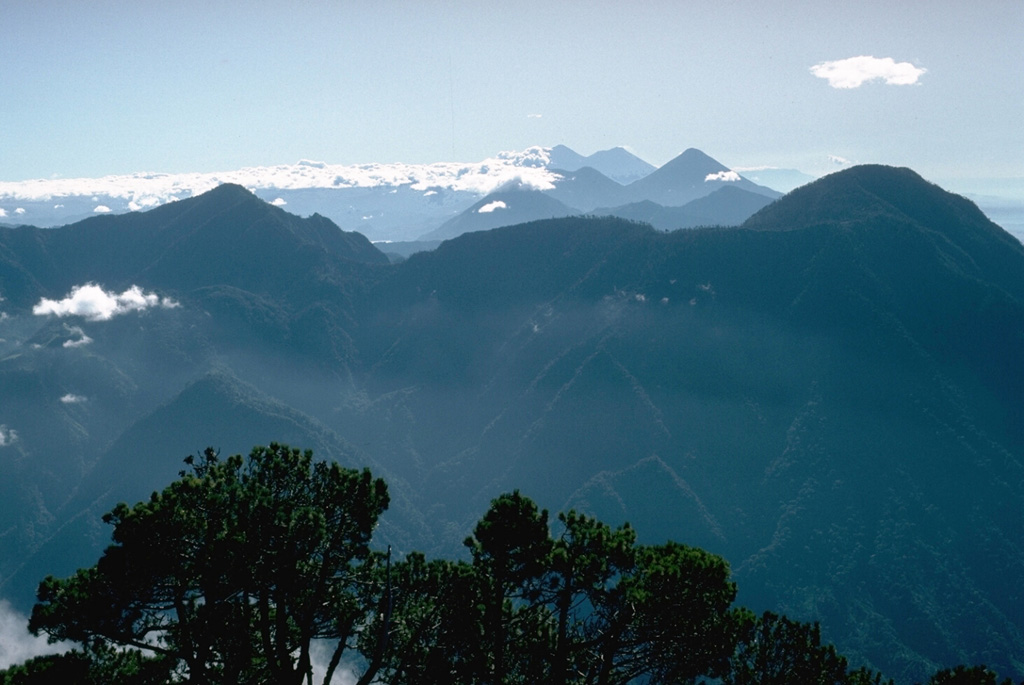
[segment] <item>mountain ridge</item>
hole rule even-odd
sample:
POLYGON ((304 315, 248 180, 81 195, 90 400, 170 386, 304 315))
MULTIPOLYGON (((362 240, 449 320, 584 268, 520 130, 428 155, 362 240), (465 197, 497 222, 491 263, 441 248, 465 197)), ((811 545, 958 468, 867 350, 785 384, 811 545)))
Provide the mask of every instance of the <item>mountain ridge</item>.
MULTIPOLYGON (((0 183, 0 212, 17 212, 25 223, 43 226, 67 225, 93 215, 101 216, 149 209, 199 195, 227 182, 252 189, 262 200, 298 214, 323 214, 344 229, 359 232, 375 241, 411 241, 434 229, 470 207, 482 197, 512 185, 547 191, 569 206, 584 211, 649 198, 666 205, 666 197, 644 198, 621 188, 651 174, 655 168, 623 148, 600 151, 586 158, 561 145, 551 148, 533 147, 520 151, 504 152, 477 163, 393 164, 339 165, 308 161, 272 167, 255 167, 226 172, 199 174, 142 174, 94 179, 58 179, 0 183), (581 165, 601 168, 580 174, 581 165)), ((745 182, 745 189, 771 194, 770 190, 745 182)), ((689 193, 680 204, 714 188, 689 193)))
POLYGON ((593 168, 619 184, 626 185, 653 172, 656 168, 622 147, 617 147, 596 152, 588 156, 583 156, 563 145, 557 145, 549 150, 549 167, 556 169, 573 172, 585 167, 593 168))
MULTIPOLYGON (((195 289, 227 277, 221 272, 228 267, 236 271, 229 278, 241 278, 251 283, 265 277, 260 270, 273 275, 274 263, 288 258, 343 261, 384 264, 388 259, 361 234, 344 232, 328 220, 317 215, 302 219, 266 203, 241 186, 226 184, 199 196, 159 207, 138 215, 110 215, 93 217, 61 229, 20 228, 0 230, 0 245, 7 246, 7 254, 20 253, 22 264, 8 263, 6 270, 47 275, 53 285, 44 292, 33 292, 28 298, 61 296, 76 285, 98 281, 103 273, 106 287, 125 288, 134 284, 177 289, 195 289), (222 255, 240 251, 249 253, 243 263, 222 262, 222 255), (80 257, 89 253, 88 261, 80 257)), ((21 302, 27 298, 2 283, 11 298, 21 302)), ((278 289, 285 281, 273 279, 278 289)))
MULTIPOLYGON (((739 226, 661 232, 646 224, 610 217, 566 217, 462 234, 398 264, 352 262, 327 250, 267 250, 282 278, 256 279, 236 241, 215 244, 216 278, 183 287, 179 307, 124 313, 106 321, 32 314, 35 296, 64 296, 63 268, 30 269, 45 245, 39 229, 0 234, 0 293, 15 279, 35 278, 34 295, 4 301, 0 330, 0 423, 14 438, 0 448, 4 497, 18 505, 0 513, 0 580, 7 594, 14 560, 22 599, 47 571, 39 540, 51 550, 79 549, 57 533, 82 497, 104 507, 87 474, 131 474, 149 456, 157 474, 180 468, 189 425, 203 426, 203 440, 231 444, 274 428, 270 413, 308 431, 288 434, 334 450, 324 436, 341 436, 357 458, 386 473, 402 513, 386 521, 396 552, 453 553, 494 496, 516 487, 553 512, 574 505, 614 526, 628 519, 645 543, 676 539, 728 558, 745 605, 821 622, 824 636, 857 664, 872 665, 902 683, 920 682, 940 663, 983 660, 1005 674, 1023 670, 1022 521, 1016 484, 1024 480, 1024 252, 972 206, 905 170, 869 166, 836 173, 772 203, 739 226), (201 403, 186 388, 206 389, 201 403)), ((277 208, 238 211, 239 188, 227 188, 210 203, 237 217, 239 236, 279 217, 277 208)), ((76 257, 117 252, 122 231, 91 230, 76 257)), ((164 222, 141 213, 122 221, 164 222)), ((110 217, 88 226, 116 227, 110 217)))

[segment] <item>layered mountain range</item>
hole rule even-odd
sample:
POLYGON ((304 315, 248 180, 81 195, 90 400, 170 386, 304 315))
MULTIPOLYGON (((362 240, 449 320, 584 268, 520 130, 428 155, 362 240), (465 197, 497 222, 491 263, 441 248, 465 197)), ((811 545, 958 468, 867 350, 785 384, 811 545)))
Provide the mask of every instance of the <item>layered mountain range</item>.
MULTIPOLYGON (((475 164, 442 163, 429 165, 381 164, 346 166, 304 161, 294 165, 253 168, 214 174, 143 174, 95 179, 59 179, 0 184, 0 223, 60 226, 95 214, 117 214, 148 209, 199 194, 226 182, 245 186, 264 199, 300 215, 322 214, 346 230, 358 231, 375 241, 428 241, 451 237, 468 230, 481 230, 525 221, 601 210, 618 216, 617 206, 646 201, 674 208, 733 185, 755 195, 763 204, 779 196, 778 192, 747 180, 698 150, 690 149, 658 170, 621 147, 584 157, 564 146, 509 152, 475 164), (500 196, 521 190, 527 194, 500 208, 500 196), (490 212, 488 217, 476 216, 480 207, 514 210, 490 212)), ((737 223, 735 207, 730 213, 664 215, 657 227, 668 229, 693 226, 697 220, 711 224, 737 223)), ((403 254, 413 251, 404 246, 396 249, 403 254)), ((750 199, 736 206, 752 205, 750 199)))
MULTIPOLYGON (((585 166, 563 175, 613 183, 599 207, 629 207, 629 217, 572 215, 494 228, 481 225, 394 265, 366 238, 317 215, 301 219, 233 184, 143 212, 97 217, 57 229, 0 228, 0 495, 0 595, 27 610, 37 581, 93 563, 110 535, 99 517, 117 502, 141 500, 176 476, 184 457, 210 445, 232 454, 276 439, 352 466, 369 466, 388 481, 393 498, 379 535, 397 551, 452 555, 495 495, 517 488, 553 511, 577 508, 612 524, 629 520, 645 543, 676 539, 728 558, 744 605, 821 622, 824 634, 855 662, 879 668, 902 684, 920 681, 939 666, 982 662, 1007 675, 1024 675, 1024 507, 1024 247, 967 201, 899 168, 861 166, 825 177, 761 207, 738 226, 665 231, 648 224, 666 207, 719 202, 733 210, 758 192, 690 150, 680 159, 695 181, 661 184, 662 168, 624 186, 585 166), (717 191, 690 198, 687 189, 709 183, 717 191), (652 197, 629 196, 635 185, 652 197)), ((468 217, 514 211, 517 195, 537 188, 516 188, 476 197, 468 217)), ((551 187, 543 200, 580 210, 587 185, 551 187)))

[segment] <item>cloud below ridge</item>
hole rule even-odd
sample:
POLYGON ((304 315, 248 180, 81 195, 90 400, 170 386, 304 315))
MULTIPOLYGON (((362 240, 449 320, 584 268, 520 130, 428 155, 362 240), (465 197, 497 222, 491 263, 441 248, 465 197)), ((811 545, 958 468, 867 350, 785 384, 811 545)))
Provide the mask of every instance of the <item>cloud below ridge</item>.
POLYGON ((480 207, 477 211, 479 213, 489 213, 493 212, 498 209, 507 209, 507 204, 503 201, 497 200, 486 204, 480 207))
POLYGON ((87 335, 81 327, 77 326, 69 326, 65 324, 65 328, 68 332, 70 334, 77 337, 64 341, 62 346, 65 348, 75 348, 93 343, 93 339, 87 335))
POLYGON ((18 433, 13 429, 8 428, 5 424, 0 424, 0 447, 4 447, 9 446, 18 440, 18 433))
POLYGON ((889 85, 912 85, 917 83, 920 76, 926 73, 926 69, 915 66, 909 62, 896 62, 891 58, 879 58, 864 55, 845 59, 822 62, 809 68, 814 76, 828 80, 830 86, 839 89, 853 89, 873 80, 880 80, 889 85))
POLYGON ((40 316, 54 315, 59 317, 72 316, 80 316, 89 321, 106 321, 118 315, 134 311, 141 311, 154 307, 173 308, 180 305, 169 298, 162 298, 154 293, 146 293, 140 287, 135 285, 121 293, 108 292, 96 284, 88 283, 73 288, 66 298, 58 300, 43 298, 33 308, 33 314, 40 316))
POLYGON ((740 177, 738 173, 732 170, 728 170, 706 175, 705 182, 717 181, 732 182, 736 182, 740 180, 740 177))

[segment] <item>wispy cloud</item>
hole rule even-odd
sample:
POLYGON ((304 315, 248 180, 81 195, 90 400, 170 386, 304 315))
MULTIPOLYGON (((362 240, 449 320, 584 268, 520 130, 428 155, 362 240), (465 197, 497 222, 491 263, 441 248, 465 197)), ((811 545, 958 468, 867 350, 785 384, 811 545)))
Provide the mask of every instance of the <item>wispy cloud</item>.
POLYGON ((880 80, 889 85, 909 85, 916 84, 920 76, 926 73, 926 69, 915 66, 908 62, 896 62, 891 58, 878 58, 871 56, 858 56, 840 60, 822 62, 809 68, 814 76, 828 80, 830 87, 844 89, 856 88, 870 81, 880 80))
POLYGON ((722 171, 712 174, 708 174, 705 178, 705 182, 717 181, 734 182, 741 180, 739 174, 731 170, 725 170, 727 171, 722 171))
POLYGON ((92 283, 74 287, 67 297, 58 301, 44 298, 33 308, 33 314, 39 316, 54 315, 59 317, 72 316, 80 316, 90 321, 106 321, 118 315, 134 311, 140 311, 154 307, 174 308, 179 304, 168 298, 162 298, 154 293, 145 293, 139 286, 134 286, 119 294, 103 290, 100 286, 92 283))
POLYGON ((507 209, 507 204, 503 201, 497 200, 486 204, 482 206, 478 209, 478 213, 489 213, 493 212, 498 209, 507 209))
POLYGON ((0 447, 5 447, 12 444, 18 440, 18 435, 16 430, 7 427, 6 425, 0 424, 0 447))
POLYGON ((77 404, 87 402, 87 397, 70 393, 67 393, 60 398, 60 401, 65 404, 77 404))
POLYGON ((63 347, 68 348, 74 348, 87 345, 93 342, 92 338, 85 334, 84 330, 78 326, 69 326, 65 325, 65 329, 72 335, 77 337, 64 341, 63 347))
POLYGON ((539 119, 543 117, 543 115, 538 113, 534 113, 536 114, 529 114, 528 113, 527 118, 535 119, 539 119))

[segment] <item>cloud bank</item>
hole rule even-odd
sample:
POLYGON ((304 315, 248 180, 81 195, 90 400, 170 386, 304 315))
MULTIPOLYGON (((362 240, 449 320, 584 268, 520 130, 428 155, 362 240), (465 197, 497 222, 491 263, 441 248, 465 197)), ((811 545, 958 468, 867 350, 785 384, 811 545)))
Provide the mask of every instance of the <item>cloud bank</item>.
POLYGON ((39 303, 33 307, 33 314, 39 316, 54 315, 59 317, 72 316, 80 316, 89 321, 106 321, 118 315, 154 307, 173 308, 179 304, 168 298, 162 298, 154 293, 146 293, 139 287, 134 285, 120 294, 105 291, 98 285, 90 283, 74 287, 68 296, 61 300, 41 299, 39 303))
MULTIPOLYGON (((12 182, 0 181, 0 198, 13 204, 19 200, 46 201, 79 196, 128 200, 129 209, 136 211, 204 193, 224 183, 235 183, 250 189, 362 188, 407 186, 422 191, 441 188, 487 195, 513 179, 539 190, 551 189, 559 176, 547 168, 550 158, 550 148, 531 147, 521 151, 506 151, 479 162, 449 162, 429 164, 382 164, 340 165, 304 160, 294 164, 262 167, 250 167, 224 172, 168 174, 146 172, 97 178, 40 179, 12 182)), ((103 213, 101 207, 110 209, 110 205, 96 205, 94 210, 103 213)))
POLYGON ((926 69, 917 67, 908 62, 896 62, 891 58, 878 58, 871 56, 858 56, 840 60, 822 62, 809 68, 814 76, 828 80, 830 87, 841 89, 857 88, 870 81, 880 80, 889 85, 909 85, 916 84, 920 76, 926 73, 926 69))

